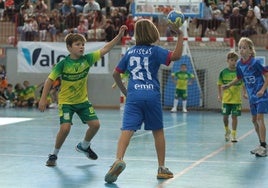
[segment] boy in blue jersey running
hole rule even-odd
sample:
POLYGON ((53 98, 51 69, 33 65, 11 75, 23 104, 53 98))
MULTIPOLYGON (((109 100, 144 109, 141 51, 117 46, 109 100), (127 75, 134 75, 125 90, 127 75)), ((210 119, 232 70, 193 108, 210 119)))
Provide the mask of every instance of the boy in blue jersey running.
POLYGON ((49 158, 46 163, 47 166, 55 166, 58 153, 61 147, 69 133, 71 128, 73 115, 77 113, 83 123, 87 124, 88 128, 83 141, 76 146, 76 150, 85 154, 89 158, 95 160, 98 158, 97 154, 91 149, 90 144, 92 139, 98 131, 100 126, 98 118, 92 105, 88 100, 87 85, 88 72, 92 66, 114 47, 122 38, 127 27, 124 24, 120 29, 118 35, 111 41, 102 48, 93 52, 84 55, 85 45, 86 40, 84 36, 79 34, 68 34, 65 39, 67 48, 70 54, 65 58, 56 64, 56 65, 52 70, 45 82, 39 105, 39 109, 43 112, 46 108, 46 99, 53 83, 58 77, 61 77, 61 87, 58 96, 58 105, 60 120, 60 128, 56 138, 55 145, 53 153, 49 155, 49 158))
POLYGON ((181 57, 183 45, 183 38, 182 31, 176 28, 178 39, 174 51, 171 51, 152 44, 159 40, 160 36, 159 32, 155 25, 148 19, 140 19, 135 24, 134 34, 136 41, 136 45, 128 49, 126 53, 117 66, 114 71, 113 76, 116 83, 119 88, 126 97, 126 101, 123 118, 121 133, 118 143, 117 150, 116 159, 112 166, 104 178, 106 182, 111 183, 116 181, 119 174, 124 170, 126 165, 123 159, 131 138, 136 130, 141 129, 141 126, 144 122, 144 129, 152 131, 154 137, 156 150, 158 161, 158 170, 157 179, 167 179, 173 177, 173 173, 169 171, 169 169, 165 167, 165 140, 163 126, 163 119, 161 101, 160 85, 157 76, 160 65, 169 65, 171 61, 177 60, 181 57), (122 82, 120 74, 125 72, 129 72, 129 79, 127 89, 122 82))
POLYGON ((248 94, 250 109, 252 116, 252 121, 254 125, 260 144, 258 147, 250 151, 250 153, 254 154, 258 157, 263 157, 267 156, 266 131, 264 119, 264 114, 268 113, 268 94, 267 90, 268 82, 268 69, 263 66, 260 61, 255 58, 255 54, 256 54, 253 42, 248 37, 243 37, 239 40, 238 47, 241 58, 238 62, 236 70, 238 76, 234 80, 227 84, 222 87, 226 89, 236 84, 239 80, 243 79, 248 94))

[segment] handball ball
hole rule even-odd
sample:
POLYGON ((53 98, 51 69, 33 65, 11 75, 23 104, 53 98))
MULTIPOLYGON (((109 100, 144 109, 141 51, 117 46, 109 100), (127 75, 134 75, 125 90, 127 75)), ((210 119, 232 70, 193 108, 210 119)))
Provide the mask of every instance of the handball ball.
POLYGON ((169 24, 178 28, 182 26, 185 20, 184 14, 181 12, 177 10, 172 10, 172 12, 171 10, 167 16, 168 24, 169 24))

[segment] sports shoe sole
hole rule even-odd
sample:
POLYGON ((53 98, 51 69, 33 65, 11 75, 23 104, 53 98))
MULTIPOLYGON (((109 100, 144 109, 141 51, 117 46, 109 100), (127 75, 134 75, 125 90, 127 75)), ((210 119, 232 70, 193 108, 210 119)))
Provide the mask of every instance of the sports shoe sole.
POLYGON ((92 160, 97 160, 98 157, 94 158, 90 157, 88 153, 89 152, 84 151, 80 149, 76 146, 75 148, 76 150, 77 151, 81 153, 83 153, 87 156, 86 157, 92 160))
POLYGON ((114 163, 109 171, 105 176, 105 181, 108 183, 112 183, 116 181, 118 177, 124 169, 125 169, 126 165, 124 161, 119 160, 115 162, 114 163))
POLYGON ((168 179, 173 178, 173 175, 165 174, 158 174, 157 177, 157 179, 168 179))

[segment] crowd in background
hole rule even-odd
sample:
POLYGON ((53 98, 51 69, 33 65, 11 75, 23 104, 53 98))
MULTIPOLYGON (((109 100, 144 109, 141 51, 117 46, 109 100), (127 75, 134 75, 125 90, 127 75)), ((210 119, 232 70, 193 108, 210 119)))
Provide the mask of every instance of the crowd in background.
MULTIPOLYGON (((57 41, 57 37, 61 35, 65 36, 71 32, 83 34, 89 41, 94 40, 109 41, 117 34, 118 30, 122 24, 127 25, 129 29, 126 35, 133 36, 134 24, 137 18, 132 16, 131 7, 133 0, 51 0, 48 7, 46 0, 5 0, 5 6, 1 5, 4 0, 0 0, 0 19, 6 17, 11 20, 16 18, 20 40, 25 41, 57 41), (7 16, 14 15, 15 11, 16 16, 7 16)), ((258 26, 261 33, 268 33, 268 5, 267 0, 203 0, 203 17, 191 20, 196 24, 195 32, 200 32, 200 37, 204 37, 208 34, 215 34, 222 23, 226 24, 226 37, 233 37, 238 41, 241 36, 249 36, 259 33, 258 26)), ((167 29, 166 36, 170 36, 171 32, 167 29)), ((170 10, 170 6, 166 6, 163 10, 170 10)), ((157 16, 152 19, 157 22, 157 16)))

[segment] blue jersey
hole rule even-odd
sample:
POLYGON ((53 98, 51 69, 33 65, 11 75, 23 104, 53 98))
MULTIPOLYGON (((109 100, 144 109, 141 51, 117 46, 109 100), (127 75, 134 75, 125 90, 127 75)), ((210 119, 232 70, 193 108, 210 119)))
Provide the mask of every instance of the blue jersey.
POLYGON ((265 91, 263 96, 258 98, 257 93, 262 87, 264 83, 264 79, 263 74, 268 71, 268 69, 262 66, 259 60, 258 60, 253 57, 248 60, 249 61, 243 62, 240 59, 237 64, 237 78, 239 79, 243 79, 248 95, 250 104, 256 104, 263 101, 268 101, 268 95, 267 90, 265 91))
POLYGON ((161 64, 168 65, 170 64, 171 51, 158 46, 150 45, 142 45, 140 46, 135 46, 129 49, 124 56, 120 61, 116 68, 117 72, 123 73, 128 70, 129 74, 129 80, 127 90, 127 101, 148 100, 160 100, 160 85, 158 79, 158 71, 161 64))

